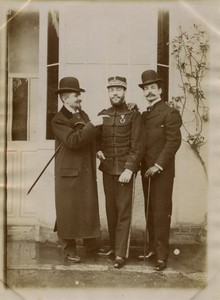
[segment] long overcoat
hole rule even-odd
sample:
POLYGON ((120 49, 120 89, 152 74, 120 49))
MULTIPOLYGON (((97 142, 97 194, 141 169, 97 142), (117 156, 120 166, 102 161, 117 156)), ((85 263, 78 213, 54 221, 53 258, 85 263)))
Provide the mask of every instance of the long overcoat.
POLYGON ((63 106, 62 108, 52 120, 52 127, 54 132, 56 144, 56 149, 60 143, 63 143, 55 158, 55 188, 56 218, 56 229, 59 237, 63 239, 82 238, 87 238, 98 237, 100 234, 100 229, 98 205, 97 185, 96 178, 96 149, 94 141, 99 131, 89 121, 88 115, 84 112, 72 114, 63 106))

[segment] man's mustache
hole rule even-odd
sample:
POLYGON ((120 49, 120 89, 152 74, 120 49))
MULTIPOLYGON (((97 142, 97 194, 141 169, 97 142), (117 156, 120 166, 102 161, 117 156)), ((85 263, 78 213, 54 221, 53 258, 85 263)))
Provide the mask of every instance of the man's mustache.
POLYGON ((155 94, 151 93, 150 92, 147 96, 147 97, 150 96, 155 96, 155 94))
POLYGON ((82 109, 81 103, 77 103, 77 110, 79 111, 83 110, 82 109))
POLYGON ((116 96, 114 96, 110 99, 120 99, 122 97, 116 96))

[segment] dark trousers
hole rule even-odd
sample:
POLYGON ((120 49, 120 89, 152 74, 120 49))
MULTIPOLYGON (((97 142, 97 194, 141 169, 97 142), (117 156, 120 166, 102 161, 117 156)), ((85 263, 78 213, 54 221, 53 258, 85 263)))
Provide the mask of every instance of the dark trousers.
MULTIPOLYGON (((169 254, 169 242, 170 226, 172 210, 172 205, 173 177, 165 177, 161 174, 156 174, 151 178, 150 191, 149 203, 148 210, 148 219, 146 215, 146 219, 148 220, 147 225, 149 240, 149 251, 155 252, 157 255, 157 259, 167 261, 169 254)), ((142 182, 144 194, 145 202, 145 216, 147 213, 147 208, 148 186, 148 179, 142 178, 142 182)))
MULTIPOLYGON (((76 240, 74 239, 64 239, 60 238, 62 249, 63 252, 65 256, 68 255, 73 256, 71 255, 76 255, 76 240)), ((86 252, 90 252, 97 251, 97 249, 100 243, 100 241, 95 238, 86 238, 81 241, 81 246, 83 246, 86 248, 86 252)))
POLYGON ((106 210, 108 226, 110 242, 111 249, 115 250, 115 256, 128 257, 128 253, 130 234, 131 223, 132 209, 133 185, 133 176, 129 183, 123 183, 118 182, 119 176, 117 175, 111 175, 103 172, 103 182, 106 201, 106 210))
POLYGON ((76 243, 75 239, 61 239, 60 237, 61 242, 62 250, 65 256, 69 255, 72 256, 76 255, 76 243))

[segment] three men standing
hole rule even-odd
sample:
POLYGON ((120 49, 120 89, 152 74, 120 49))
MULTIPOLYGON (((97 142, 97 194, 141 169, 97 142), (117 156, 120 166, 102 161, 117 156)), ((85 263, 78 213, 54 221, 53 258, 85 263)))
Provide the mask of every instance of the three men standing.
POLYGON ((102 256, 115 255, 114 268, 120 268, 125 264, 129 249, 132 209, 134 180, 141 163, 142 182, 145 201, 145 212, 149 237, 149 254, 138 258, 157 259, 155 270, 160 271, 166 268, 169 251, 169 235, 172 210, 172 194, 175 171, 175 155, 181 144, 181 134, 180 129, 182 122, 179 112, 175 109, 168 106, 161 98, 162 89, 161 84, 162 80, 154 70, 148 70, 142 73, 142 83, 138 85, 142 88, 149 105, 148 109, 141 115, 136 108, 129 110, 125 101, 125 97, 127 86, 126 78, 117 76, 108 78, 108 90, 111 107, 100 112, 98 117, 90 122, 87 114, 81 108, 80 94, 85 91, 80 88, 78 80, 73 77, 67 77, 60 80, 60 87, 57 91, 64 105, 54 118, 52 122, 56 143, 56 149, 61 143, 61 147, 56 157, 55 170, 56 206, 57 221, 55 230, 57 230, 63 244, 63 249, 68 259, 74 262, 79 262, 80 258, 76 256, 75 247, 75 238, 95 238, 100 235, 96 175, 95 153, 98 148, 97 156, 101 161, 99 169, 103 172, 103 182, 106 201, 106 210, 110 242, 110 250, 99 249, 98 254, 102 256), (97 139, 98 145, 94 144, 97 139), (100 129, 95 127, 101 125, 100 129))
POLYGON ((127 87, 126 78, 117 76, 108 79, 108 86, 107 86, 111 104, 111 107, 103 111, 98 115, 108 115, 110 118, 105 118, 101 130, 98 157, 102 160, 99 168, 103 173, 103 182, 106 201, 106 210, 110 242, 110 251, 100 250, 98 254, 102 256, 108 256, 114 254, 116 255, 114 266, 116 268, 121 268, 125 263, 126 258, 128 257, 131 222, 134 179, 142 158, 145 145, 144 133, 144 129, 140 113, 135 109, 129 110, 125 101, 125 95, 127 87))
POLYGON ((166 268, 169 251, 169 237, 172 208, 172 194, 175 171, 175 155, 181 144, 181 135, 180 128, 182 124, 181 116, 177 110, 168 106, 161 98, 162 89, 161 86, 162 79, 158 77, 157 73, 153 70, 148 70, 142 73, 142 83, 138 85, 143 89, 144 96, 150 105, 142 115, 144 123, 146 136, 146 148, 141 170, 142 176, 142 180, 145 202, 145 209, 149 239, 149 252, 145 257, 140 255, 139 259, 149 259, 156 258, 157 262, 154 270, 160 271, 166 268))

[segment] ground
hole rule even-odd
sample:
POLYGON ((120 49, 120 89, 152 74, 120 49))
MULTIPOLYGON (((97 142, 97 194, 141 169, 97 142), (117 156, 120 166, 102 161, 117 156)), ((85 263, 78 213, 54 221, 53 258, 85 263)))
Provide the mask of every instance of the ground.
POLYGON ((139 261, 137 257, 144 250, 140 247, 131 246, 130 255, 126 265, 120 270, 113 268, 113 259, 100 258, 94 253, 87 254, 82 258, 82 262, 78 264, 72 264, 63 260, 61 248, 55 244, 18 241, 8 243, 7 252, 7 271, 6 282, 9 289, 26 288, 69 288, 73 289, 88 288, 165 288, 173 289, 174 288, 192 288, 201 289, 206 286, 206 246, 202 243, 183 245, 171 245, 170 256, 167 269, 161 272, 154 271, 154 262, 147 262, 139 261), (180 255, 173 254, 176 248, 180 250, 180 255))

